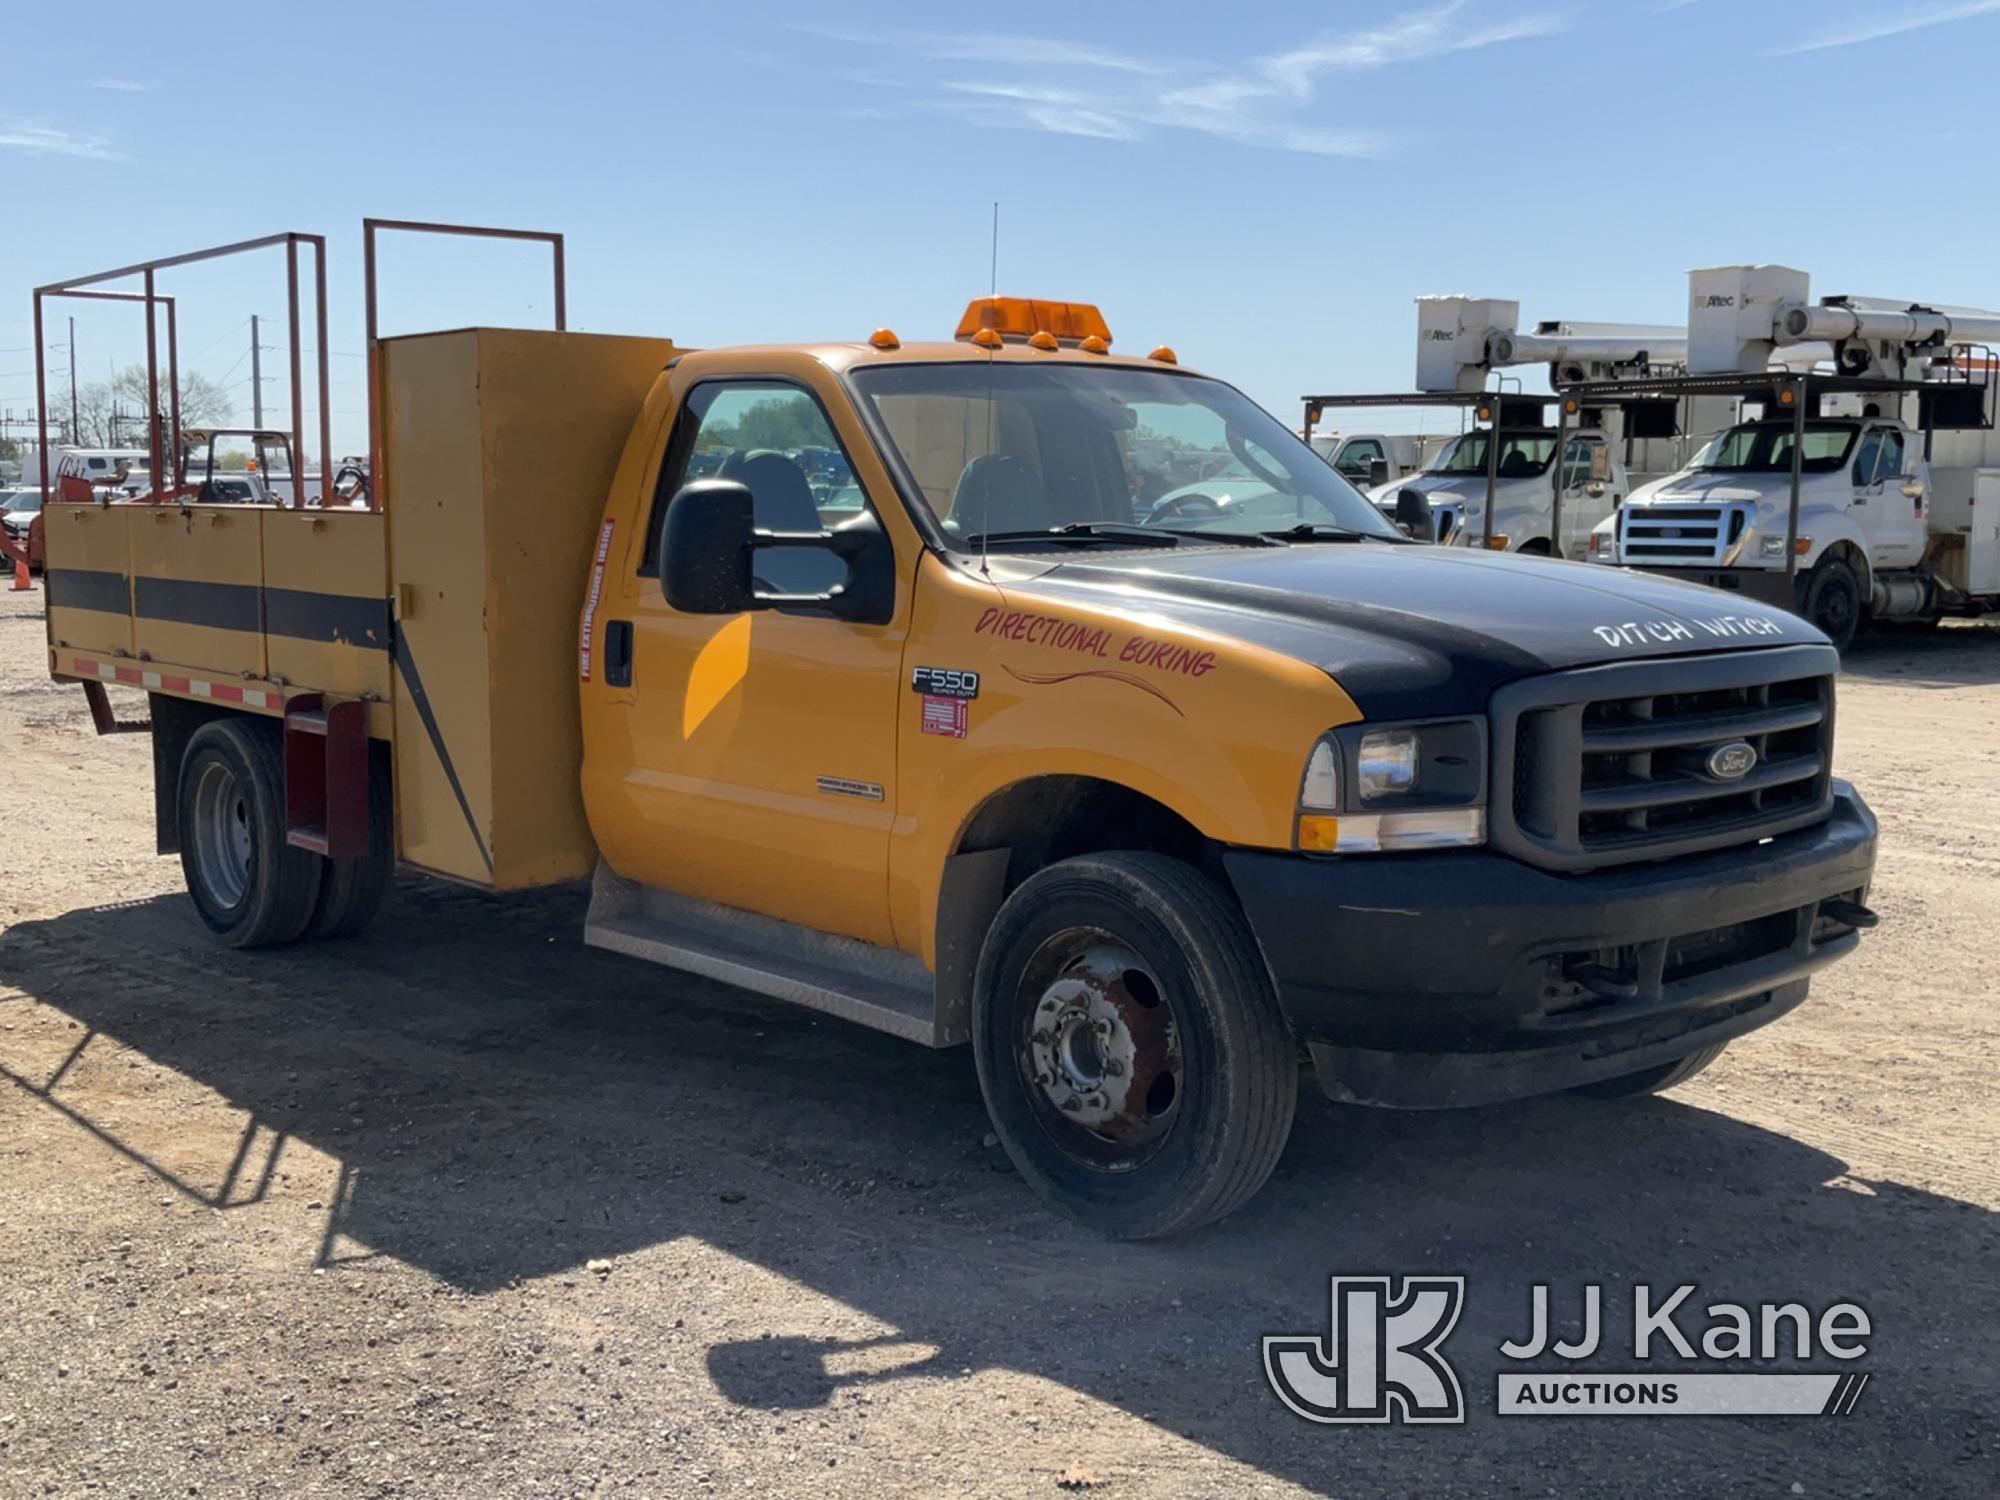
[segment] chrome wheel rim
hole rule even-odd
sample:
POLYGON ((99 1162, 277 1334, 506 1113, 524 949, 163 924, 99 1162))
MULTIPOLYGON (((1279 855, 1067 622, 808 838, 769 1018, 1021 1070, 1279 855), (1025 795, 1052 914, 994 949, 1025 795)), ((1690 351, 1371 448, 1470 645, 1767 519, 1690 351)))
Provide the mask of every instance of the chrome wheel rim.
POLYGON ((1017 1055, 1026 1092, 1039 1123, 1064 1153, 1084 1165, 1107 1171, 1129 1170, 1149 1159, 1163 1144, 1178 1116, 1185 1085, 1181 1028, 1166 988, 1150 964, 1126 943, 1096 928, 1073 928, 1054 934, 1038 948, 1024 969, 1017 993, 1017 1055))
POLYGON ((249 888, 253 846, 249 802, 234 771, 223 761, 212 759, 203 764, 196 784, 192 810, 192 828, 188 830, 201 880, 208 894, 225 910, 241 905, 249 888))

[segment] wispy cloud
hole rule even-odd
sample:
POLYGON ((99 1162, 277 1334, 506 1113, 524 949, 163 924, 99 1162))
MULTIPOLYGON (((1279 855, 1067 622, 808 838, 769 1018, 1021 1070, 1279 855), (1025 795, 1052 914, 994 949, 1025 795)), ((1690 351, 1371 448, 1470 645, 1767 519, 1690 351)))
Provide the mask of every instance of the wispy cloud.
POLYGON ((118 92, 137 93, 150 92, 154 86, 150 83, 128 79, 107 77, 94 80, 88 85, 94 89, 118 92))
POLYGON ((1199 62, 1052 38, 1009 34, 852 30, 813 25, 797 29, 824 39, 920 61, 978 63, 992 76, 913 86, 920 103, 951 111, 976 124, 1130 142, 1162 130, 1185 130, 1258 147, 1334 156, 1363 157, 1383 154, 1390 142, 1375 131, 1328 128, 1310 118, 1321 82, 1332 75, 1378 70, 1563 32, 1569 23, 1557 13, 1536 13, 1492 20, 1463 0, 1450 0, 1367 29, 1323 34, 1297 46, 1236 62, 1199 62))
POLYGON ((118 154, 110 148, 108 137, 98 135, 87 136, 45 125, 30 122, 0 128, 0 150, 12 150, 31 155, 63 156, 104 160, 118 159, 118 154))
POLYGON ((1898 9, 1878 10, 1847 25, 1830 28, 1793 45, 1775 49, 1779 56, 1831 49, 1875 41, 1937 26, 1946 25, 2000 12, 2000 0, 1956 0, 1956 3, 1912 5, 1898 9))
POLYGON ((873 32, 864 30, 807 24, 792 29, 829 40, 871 47, 882 47, 925 60, 1033 67, 1068 66, 1142 75, 1172 72, 1178 65, 1171 61, 1067 40, 1006 33, 950 33, 904 30, 873 32))

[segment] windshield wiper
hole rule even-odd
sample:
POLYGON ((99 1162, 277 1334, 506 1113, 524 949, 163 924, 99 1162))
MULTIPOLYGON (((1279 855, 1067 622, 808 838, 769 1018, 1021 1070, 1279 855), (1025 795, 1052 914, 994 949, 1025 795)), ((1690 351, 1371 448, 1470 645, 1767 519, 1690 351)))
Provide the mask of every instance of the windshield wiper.
POLYGON ((1262 536, 1283 542, 1292 541, 1384 541, 1401 540, 1369 532, 1323 523, 1303 522, 1289 528, 1262 532, 1262 536))
POLYGON ((1147 527, 1150 531, 1160 531, 1196 542, 1219 542, 1232 545, 1264 547, 1283 544, 1279 537, 1274 533, 1213 530, 1190 528, 1147 527))
POLYGON ((1051 528, 1004 530, 973 534, 964 538, 964 547, 975 549, 985 545, 1027 541, 1071 543, 1112 542, 1167 547, 1180 546, 1181 534, 1157 528, 1112 522, 1073 522, 1051 528))

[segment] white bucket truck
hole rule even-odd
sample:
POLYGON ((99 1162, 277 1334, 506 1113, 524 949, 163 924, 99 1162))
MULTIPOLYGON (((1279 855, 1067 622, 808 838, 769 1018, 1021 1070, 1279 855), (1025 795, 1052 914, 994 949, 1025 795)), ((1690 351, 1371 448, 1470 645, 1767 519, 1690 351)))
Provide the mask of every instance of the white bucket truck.
POLYGON ((1410 532, 1446 544, 1580 558, 1596 524, 1613 513, 1630 489, 1625 452, 1634 443, 1670 438, 1681 420, 1671 403, 1653 403, 1654 411, 1617 399, 1581 403, 1487 388, 1496 370, 1547 364, 1551 379, 1606 381, 1663 367, 1680 369, 1687 341, 1681 328, 1546 321, 1530 332, 1519 332, 1519 303, 1508 300, 1452 296, 1418 298, 1417 390, 1388 396, 1308 397, 1308 432, 1328 406, 1470 406, 1480 423, 1448 441, 1412 475, 1386 474, 1369 489, 1370 498, 1410 532))
POLYGON ((1690 272, 1689 363, 1677 390, 1731 391, 1750 404, 1744 420, 1722 432, 1678 472, 1643 487, 1591 538, 1593 559, 1664 572, 1795 608, 1844 649, 1867 620, 1918 622, 2000 609, 2000 458, 1994 446, 1994 344, 2000 344, 2000 314, 1884 299, 1832 297, 1813 303, 1807 273, 1782 266, 1737 266, 1690 272), (1818 368, 1799 370, 1800 355, 1825 355, 1818 368))

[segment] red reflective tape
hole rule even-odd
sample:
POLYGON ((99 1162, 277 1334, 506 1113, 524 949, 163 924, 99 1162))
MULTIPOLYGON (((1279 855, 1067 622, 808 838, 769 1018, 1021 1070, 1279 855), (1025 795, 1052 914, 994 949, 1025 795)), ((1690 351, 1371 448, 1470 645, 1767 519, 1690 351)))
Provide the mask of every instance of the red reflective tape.
POLYGON ((165 691, 181 693, 185 694, 191 692, 192 686, 190 679, 184 677, 162 676, 160 683, 161 689, 165 691))

